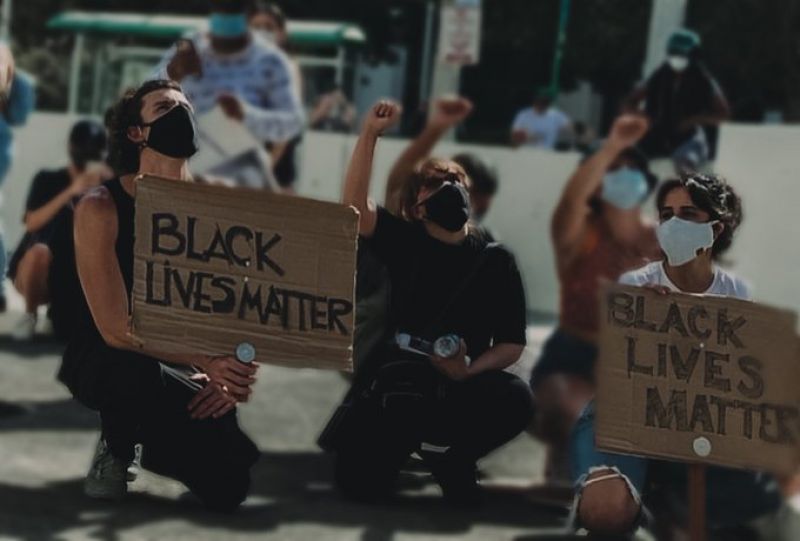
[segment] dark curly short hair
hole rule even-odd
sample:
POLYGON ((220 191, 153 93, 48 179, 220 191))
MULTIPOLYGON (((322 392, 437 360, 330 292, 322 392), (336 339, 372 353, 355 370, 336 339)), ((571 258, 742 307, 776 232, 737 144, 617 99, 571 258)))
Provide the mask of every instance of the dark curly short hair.
POLYGON ((119 101, 107 110, 105 117, 105 123, 108 134, 108 162, 118 175, 122 175, 136 173, 139 168, 139 157, 140 147, 128 138, 128 129, 133 126, 141 125, 143 121, 141 115, 143 100, 146 95, 154 91, 162 89, 174 89, 182 92, 180 85, 172 80, 153 80, 144 83, 139 88, 127 90, 119 101))
POLYGON ((696 207, 708 213, 712 221, 718 221, 724 225, 724 229, 717 237, 712 248, 712 257, 717 258, 730 248, 735 232, 743 220, 743 215, 741 199, 723 177, 717 175, 692 172, 684 172, 680 177, 667 180, 659 187, 656 197, 656 203, 657 209, 661 209, 668 194, 676 188, 686 189, 692 201, 696 207))

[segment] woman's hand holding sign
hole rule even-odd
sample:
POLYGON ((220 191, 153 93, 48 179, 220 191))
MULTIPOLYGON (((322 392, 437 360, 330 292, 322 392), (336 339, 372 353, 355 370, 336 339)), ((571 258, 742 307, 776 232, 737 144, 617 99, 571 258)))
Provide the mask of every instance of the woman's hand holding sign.
POLYGON ((216 357, 207 357, 201 366, 202 370, 207 374, 211 382, 226 387, 230 394, 236 398, 240 402, 246 401, 252 391, 251 386, 256 380, 255 376, 258 366, 254 363, 247 364, 240 362, 233 356, 218 356, 216 357))
POLYGON ((227 388, 217 383, 210 381, 209 377, 205 374, 198 374, 190 379, 205 385, 192 399, 187 406, 191 418, 199 420, 211 417, 216 418, 222 417, 236 407, 237 399, 231 395, 227 388))

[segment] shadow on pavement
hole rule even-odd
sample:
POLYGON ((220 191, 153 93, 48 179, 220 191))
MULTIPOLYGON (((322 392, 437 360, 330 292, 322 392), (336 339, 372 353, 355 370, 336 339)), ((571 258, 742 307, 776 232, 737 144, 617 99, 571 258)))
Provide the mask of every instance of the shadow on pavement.
POLYGON ((17 341, 13 339, 8 335, 0 335, 0 353, 10 353, 25 358, 35 358, 50 355, 56 355, 60 357, 63 351, 65 346, 53 336, 49 334, 37 334, 31 341, 17 341))
POLYGON ((66 430, 95 430, 99 428, 99 418, 96 412, 82 406, 69 397, 64 399, 45 402, 20 401, 9 405, 16 409, 17 413, 4 418, 0 407, 0 433, 5 431, 66 430))
POLYGON ((105 540, 117 540, 125 530, 163 521, 178 519, 200 525, 211 530, 262 531, 272 529, 276 523, 268 505, 249 505, 241 509, 236 515, 228 516, 205 511, 189 500, 164 498, 142 493, 133 492, 122 502, 115 503, 94 501, 84 497, 82 493, 82 478, 69 481, 53 483, 41 488, 24 487, 0 484, 0 537, 7 535, 17 539, 54 539, 70 531, 79 529, 83 538, 105 540))
MULTIPOLYGON (((112 504, 90 500, 82 496, 82 479, 50 483, 43 487, 18 486, 0 483, 0 535, 27 540, 58 537, 79 530, 82 537, 111 541, 127 530, 161 522, 179 520, 210 530, 211 538, 215 532, 250 533, 268 532, 280 526, 297 524, 359 529, 361 541, 389 541, 398 533, 442 535, 464 533, 476 525, 497 525, 519 528, 559 528, 563 523, 563 515, 552 510, 534 507, 518 494, 489 493, 485 508, 472 512, 448 508, 437 495, 402 493, 392 504, 364 506, 341 500, 330 485, 332 463, 328 456, 315 452, 276 452, 266 451, 253 471, 253 487, 250 498, 236 514, 226 515, 206 511, 191 499, 174 499, 138 492, 136 484, 124 502, 112 504)), ((402 481, 401 490, 418 489, 427 484, 427 479, 414 476, 402 481)), ((531 539, 572 539, 552 535, 531 539)))

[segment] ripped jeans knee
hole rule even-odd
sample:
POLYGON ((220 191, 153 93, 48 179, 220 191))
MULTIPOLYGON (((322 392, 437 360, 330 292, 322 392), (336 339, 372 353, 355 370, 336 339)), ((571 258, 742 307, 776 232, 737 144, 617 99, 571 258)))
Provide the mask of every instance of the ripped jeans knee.
POLYGON ((584 520, 579 515, 579 510, 586 488, 621 479, 626 487, 624 494, 609 484, 607 497, 597 504, 598 517, 603 518, 613 517, 620 518, 620 512, 629 509, 631 499, 639 511, 629 527, 634 529, 646 519, 646 515, 641 504, 641 497, 649 462, 646 458, 601 451, 595 445, 595 433, 594 429, 595 411, 594 404, 590 402, 584 410, 573 429, 570 440, 570 460, 575 491, 575 500, 571 515, 570 526, 585 527, 584 520), (618 496, 615 500, 612 496, 616 492, 618 496))
POLYGON ((619 467, 606 465, 599 465, 592 467, 577 480, 575 486, 575 494, 569 520, 569 527, 574 531, 583 528, 591 531, 595 529, 592 524, 583 523, 580 511, 585 489, 589 487, 610 481, 619 480, 623 481, 626 489, 625 499, 609 497, 604 499, 604 509, 595 509, 596 515, 605 514, 612 518, 609 522, 621 521, 617 528, 611 528, 622 534, 633 534, 637 528, 646 524, 648 516, 647 510, 642 504, 641 494, 630 478, 620 471, 619 467), (629 503, 626 501, 629 496, 636 508, 635 515, 629 520, 624 520, 629 503))

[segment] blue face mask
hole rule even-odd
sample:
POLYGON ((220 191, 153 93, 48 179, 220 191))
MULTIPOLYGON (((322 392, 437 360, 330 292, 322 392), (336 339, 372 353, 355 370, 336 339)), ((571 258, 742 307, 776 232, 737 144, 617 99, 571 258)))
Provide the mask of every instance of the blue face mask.
POLYGON ((213 13, 210 15, 209 30, 213 36, 225 38, 238 38, 244 36, 247 32, 248 27, 246 15, 243 13, 227 14, 229 13, 213 13))
POLYGON ((602 193, 601 198, 608 203, 622 210, 629 210, 639 205, 645 198, 648 191, 648 187, 646 177, 641 171, 627 167, 622 167, 606 174, 603 180, 602 193))

